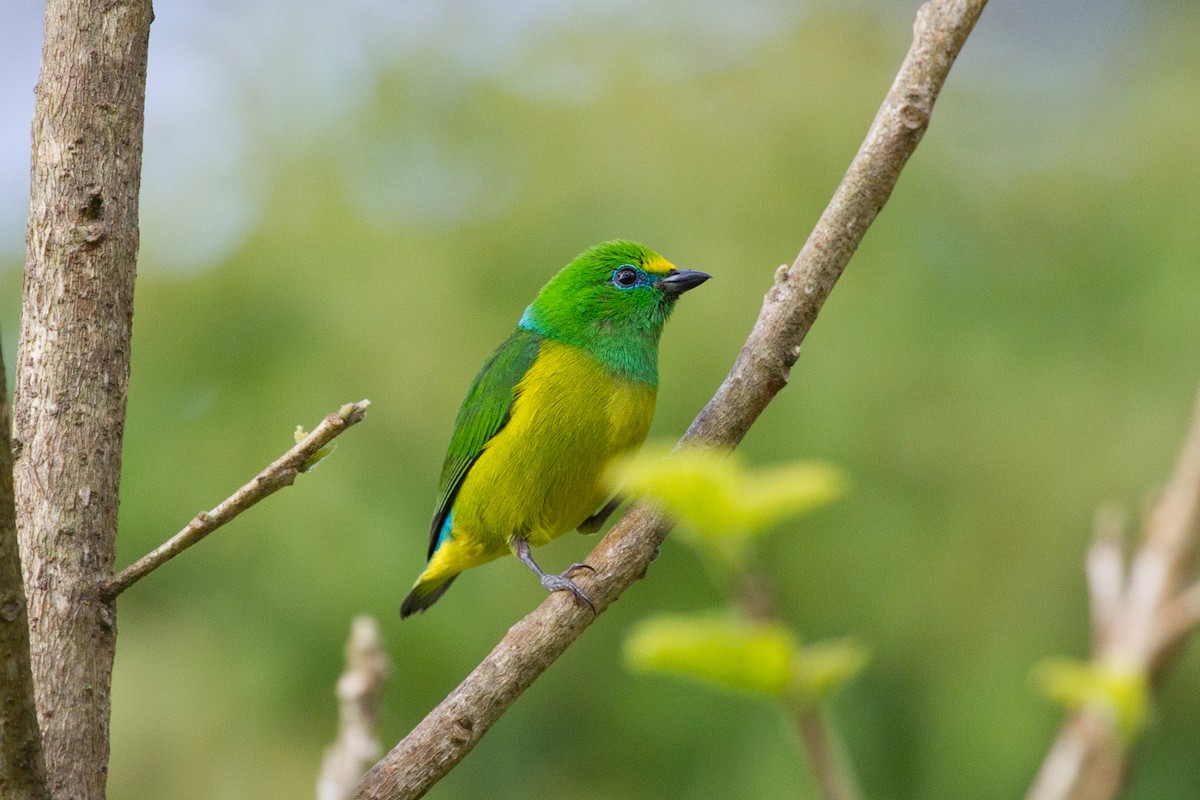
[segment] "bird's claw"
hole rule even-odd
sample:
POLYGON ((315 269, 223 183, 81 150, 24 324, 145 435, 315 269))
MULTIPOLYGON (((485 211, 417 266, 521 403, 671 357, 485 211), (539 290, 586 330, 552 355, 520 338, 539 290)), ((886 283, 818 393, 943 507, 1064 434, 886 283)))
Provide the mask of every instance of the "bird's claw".
POLYGON ((533 560, 528 540, 523 538, 515 538, 512 543, 513 552, 517 557, 539 576, 542 586, 550 592, 565 590, 569 591, 576 597, 584 602, 592 611, 595 616, 597 612, 592 601, 582 589, 569 578, 570 574, 577 569, 586 569, 595 573, 594 568, 587 564, 575 563, 560 575, 548 574, 533 560))
POLYGON ((551 592, 563 590, 569 591, 576 597, 581 600, 590 608, 594 615, 598 614, 594 604, 584 591, 573 581, 568 576, 575 568, 586 567, 594 571, 588 564, 575 564, 561 575, 546 574, 541 577, 541 583, 544 588, 551 592))

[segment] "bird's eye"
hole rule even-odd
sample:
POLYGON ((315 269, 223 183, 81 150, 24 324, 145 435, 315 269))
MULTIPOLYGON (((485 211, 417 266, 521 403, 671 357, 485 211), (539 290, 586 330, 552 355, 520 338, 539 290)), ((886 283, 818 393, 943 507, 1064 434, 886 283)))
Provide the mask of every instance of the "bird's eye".
POLYGON ((629 266, 623 266, 614 272, 613 281, 617 286, 624 288, 628 288, 632 287, 637 283, 638 275, 635 269, 629 266))

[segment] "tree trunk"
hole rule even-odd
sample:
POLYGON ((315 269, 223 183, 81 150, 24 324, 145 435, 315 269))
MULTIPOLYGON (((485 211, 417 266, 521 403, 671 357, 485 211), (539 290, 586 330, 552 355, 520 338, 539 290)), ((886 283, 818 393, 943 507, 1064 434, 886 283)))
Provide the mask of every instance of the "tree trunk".
POLYGON ((7 392, 3 356, 0 352, 0 796, 8 800, 43 800, 48 797, 31 676, 27 611, 21 575, 14 506, 7 392))
POLYGON ((46 0, 44 47, 33 124, 30 218, 14 408, 14 489, 29 616, 32 671, 51 796, 83 800, 103 798, 108 762, 111 670, 115 647, 115 606, 98 598, 97 586, 111 575, 115 545, 121 453, 129 369, 133 293, 138 243, 138 208, 148 36, 152 13, 150 0, 46 0))

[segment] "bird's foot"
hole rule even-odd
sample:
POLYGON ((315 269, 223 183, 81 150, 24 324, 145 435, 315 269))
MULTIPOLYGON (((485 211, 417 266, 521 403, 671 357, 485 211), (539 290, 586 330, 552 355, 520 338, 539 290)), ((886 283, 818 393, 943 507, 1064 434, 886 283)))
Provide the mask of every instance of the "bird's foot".
POLYGON ((569 577, 573 571, 584 569, 594 572, 594 568, 587 564, 577 563, 572 565, 560 575, 553 575, 547 573, 533 560, 528 540, 517 538, 512 541, 513 553, 525 564, 539 576, 542 586, 550 592, 564 590, 569 591, 576 597, 581 600, 592 610, 593 614, 597 614, 594 604, 584 591, 569 577))
POLYGON ((575 567, 586 566, 577 564, 560 575, 545 574, 541 576, 541 585, 551 592, 563 590, 569 591, 577 598, 582 601, 590 608, 594 615, 597 614, 594 604, 585 592, 572 580, 568 576, 575 567))

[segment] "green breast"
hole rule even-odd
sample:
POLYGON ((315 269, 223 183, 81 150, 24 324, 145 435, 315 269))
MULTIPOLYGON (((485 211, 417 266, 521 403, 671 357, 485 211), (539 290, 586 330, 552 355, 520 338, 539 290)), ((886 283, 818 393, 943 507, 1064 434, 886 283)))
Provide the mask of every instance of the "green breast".
POLYGON ((569 325, 560 324, 548 325, 535 306, 529 306, 520 322, 519 328, 534 332, 556 342, 573 346, 587 352, 595 361, 613 375, 655 388, 658 383, 658 348, 662 328, 661 324, 648 324, 644 327, 631 327, 627 325, 606 325, 603 320, 591 320, 585 317, 572 318, 569 325))

